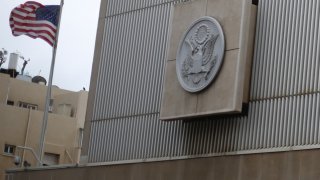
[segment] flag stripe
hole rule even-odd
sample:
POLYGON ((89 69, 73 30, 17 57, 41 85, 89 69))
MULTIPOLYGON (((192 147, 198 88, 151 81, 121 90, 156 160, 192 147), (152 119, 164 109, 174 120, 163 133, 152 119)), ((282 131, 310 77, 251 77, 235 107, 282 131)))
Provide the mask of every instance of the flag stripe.
POLYGON ((42 24, 38 24, 24 23, 16 22, 15 24, 15 28, 22 28, 29 29, 33 29, 38 30, 36 29, 41 29, 45 30, 49 32, 54 36, 56 32, 56 30, 52 28, 52 26, 46 24, 40 23, 42 24))
POLYGON ((34 39, 39 38, 43 39, 44 40, 50 44, 51 45, 53 45, 54 40, 46 33, 34 32, 31 31, 26 34, 25 32, 16 31, 12 34, 15 36, 26 35, 34 39))
POLYGON ((51 33, 45 28, 36 28, 26 27, 20 26, 16 26, 15 29, 15 31, 27 33, 31 32, 38 33, 45 33, 52 37, 52 39, 54 39, 55 33, 51 33))
POLYGON ((24 23, 30 25, 40 25, 38 26, 43 25, 49 27, 53 30, 56 31, 56 26, 52 23, 48 21, 42 20, 22 20, 18 18, 12 17, 14 19, 10 21, 10 24, 19 24, 24 23))
POLYGON ((27 5, 31 5, 35 7, 35 8, 44 7, 43 5, 37 2, 33 1, 29 1, 25 3, 27 5))
POLYGON ((52 36, 51 38, 47 33, 35 32, 30 31, 27 35, 25 32, 16 31, 12 34, 15 36, 19 36, 24 34, 34 39, 39 38, 45 39, 46 41, 53 42, 52 36))
POLYGON ((35 14, 33 14, 23 15, 25 14, 17 11, 13 11, 11 14, 11 16, 22 20, 36 20, 36 18, 35 14))
POLYGON ((38 28, 42 27, 46 29, 48 29, 48 31, 49 31, 54 35, 56 33, 56 29, 53 24, 47 21, 25 21, 15 20, 15 23, 10 23, 10 25, 14 25, 14 29, 17 26, 25 26, 26 28, 29 27, 33 28, 37 27, 38 28))
POLYGON ((29 8, 31 9, 27 8, 24 8, 18 7, 14 9, 13 12, 19 12, 27 14, 33 11, 33 9, 29 8))

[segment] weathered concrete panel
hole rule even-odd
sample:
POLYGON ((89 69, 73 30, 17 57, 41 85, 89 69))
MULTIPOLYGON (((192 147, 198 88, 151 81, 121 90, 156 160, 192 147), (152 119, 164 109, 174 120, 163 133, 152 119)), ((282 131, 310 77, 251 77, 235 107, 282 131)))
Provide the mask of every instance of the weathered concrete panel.
POLYGON ((34 170, 30 169, 23 171, 10 171, 11 180, 43 180, 47 179, 58 180, 69 180, 73 179, 82 180, 105 180, 105 179, 120 180, 200 180, 263 180, 314 180, 320 178, 319 168, 320 164, 318 160, 320 157, 320 150, 308 150, 259 154, 213 157, 153 162, 123 164, 77 167, 72 167, 61 169, 52 169, 34 170))

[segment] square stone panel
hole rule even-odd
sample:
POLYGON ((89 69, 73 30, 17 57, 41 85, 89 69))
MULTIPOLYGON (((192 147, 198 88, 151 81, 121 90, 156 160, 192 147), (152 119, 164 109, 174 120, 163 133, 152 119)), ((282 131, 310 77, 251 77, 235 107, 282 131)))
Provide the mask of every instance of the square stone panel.
MULTIPOLYGON (((238 94, 234 94, 237 91, 236 86, 236 73, 239 50, 229 51, 225 52, 225 56, 223 64, 216 78, 209 87, 198 95, 197 109, 197 113, 206 115, 207 114, 227 112, 234 111, 236 105, 234 100, 238 94)), ((239 110, 241 111, 241 107, 239 110)))
POLYGON ((261 176, 261 180, 271 180, 269 179, 276 180, 282 180, 286 179, 288 162, 288 157, 287 153, 272 153, 264 155, 263 154, 262 159, 263 163, 261 169, 262 167, 261 176))
POLYGON ((208 0, 207 5, 206 16, 210 16, 216 18, 219 22, 221 25, 225 35, 226 46, 226 50, 235 49, 240 47, 241 27, 242 19, 245 18, 244 15, 245 14, 243 11, 251 6, 251 1, 247 0, 208 0))
POLYGON ((243 49, 243 57, 239 56, 242 58, 244 58, 246 61, 245 73, 244 82, 244 87, 243 102, 245 103, 249 103, 250 95, 249 96, 250 88, 250 82, 252 65, 254 50, 254 44, 255 36, 254 38, 256 24, 256 20, 257 6, 253 5, 251 5, 250 10, 248 13, 249 18, 249 22, 247 22, 247 25, 248 29, 246 34, 247 38, 242 41, 241 42, 242 46, 240 47, 245 46, 245 48, 240 48, 243 49))
POLYGON ((240 157, 240 175, 239 175, 241 180, 261 180, 261 171, 263 162, 262 161, 262 155, 260 154, 256 154, 252 155, 244 155, 240 157))
POLYGON ((206 8, 207 0, 195 0, 197 1, 192 1, 180 4, 174 6, 174 10, 172 19, 170 20, 172 21, 171 30, 170 47, 168 56, 168 60, 172 60, 176 59, 176 55, 178 47, 184 33, 192 23, 202 16, 205 16, 206 12, 206 8))
POLYGON ((287 152, 287 161, 288 161, 286 165, 286 169, 287 169, 285 177, 286 177, 285 180, 300 180, 300 161, 301 163, 300 155, 303 154, 304 151, 290 151, 292 152, 287 152))
POLYGON ((185 180, 212 180, 214 176, 215 172, 215 170, 214 168, 216 164, 212 158, 199 158, 197 159, 187 160, 183 161, 185 162, 184 171, 184 176, 180 179, 185 180))
POLYGON ((320 170, 319 172, 320 164, 320 160, 319 162, 320 156, 320 150, 318 149, 313 150, 303 151, 299 152, 299 158, 300 160, 299 165, 300 175, 299 173, 300 180, 314 180, 319 179, 320 175, 320 170))
MULTIPOLYGON (((162 105, 160 116, 163 120, 171 119, 175 119, 189 117, 195 117, 201 115, 207 115, 215 113, 231 112, 236 111, 241 111, 241 106, 234 104, 236 103, 234 99, 238 97, 236 86, 236 72, 239 50, 234 50, 225 52, 224 62, 220 71, 216 79, 212 83, 209 87, 200 93, 190 93, 184 90, 181 86, 178 80, 176 73, 176 61, 167 61, 166 75, 165 80, 164 91, 162 105)), ((242 91, 238 93, 242 94, 242 91)))
POLYGON ((177 77, 176 70, 176 61, 167 61, 167 64, 165 76, 165 80, 163 96, 162 101, 162 106, 160 116, 163 117, 170 118, 182 116, 195 114, 196 113, 197 95, 198 94, 193 94, 186 91, 181 87, 177 77))
POLYGON ((251 62, 253 51, 254 33, 256 12, 255 7, 250 0, 197 0, 186 3, 174 5, 174 12, 171 21, 171 34, 170 43, 168 51, 167 64, 160 117, 161 120, 169 120, 191 118, 202 116, 239 113, 242 111, 242 104, 248 102, 249 94, 249 83, 251 71, 251 62), (182 88, 177 78, 175 65, 176 53, 182 37, 191 24, 203 16, 211 16, 218 20, 223 29, 226 43, 224 61, 219 73, 214 81, 207 88, 200 92, 196 93, 189 93, 182 88))

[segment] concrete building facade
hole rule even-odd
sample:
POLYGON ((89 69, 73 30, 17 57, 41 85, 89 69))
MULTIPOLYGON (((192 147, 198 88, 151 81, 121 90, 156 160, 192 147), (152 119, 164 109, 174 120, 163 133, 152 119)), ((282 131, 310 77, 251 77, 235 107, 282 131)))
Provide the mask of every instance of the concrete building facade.
MULTIPOLYGON (((4 179, 4 170, 10 168, 29 166, 36 167, 38 162, 31 151, 18 148, 23 147, 33 148, 38 157, 40 137, 47 86, 30 82, 28 82, 12 78, 8 75, 0 73, 0 150, 0 179, 4 179), (17 167, 14 163, 14 156, 19 156, 22 161, 17 167)), ((48 165, 69 164, 79 163, 80 157, 82 136, 85 117, 85 112, 88 93, 85 91, 74 92, 61 89, 57 87, 53 87, 52 96, 52 101, 48 121, 48 127, 46 135, 44 155, 44 164, 48 165)))
MULTIPOLYGON (((39 179, 43 178, 62 179, 74 178, 83 179, 170 179, 174 180, 197 179, 219 179, 232 180, 253 179, 258 180, 295 179, 304 180, 319 179, 320 132, 319 113, 320 102, 319 85, 320 69, 319 0, 304 1, 300 0, 264 0, 256 1, 242 0, 192 0, 188 1, 170 0, 101 0, 101 7, 92 76, 85 127, 84 148, 82 155, 83 164, 81 168, 71 166, 58 170, 46 170, 29 172, 19 171, 9 171, 8 179, 18 180, 26 178, 39 179), (194 20, 208 14, 219 20, 226 33, 226 49, 231 56, 238 57, 238 52, 242 47, 241 36, 233 31, 244 27, 243 21, 238 18, 249 10, 256 13, 253 54, 252 62, 250 66, 251 76, 249 83, 248 103, 244 105, 241 113, 215 116, 196 117, 186 120, 160 121, 161 101, 163 95, 166 64, 168 60, 174 61, 175 55, 170 46, 174 40, 179 42, 180 38, 171 36, 174 26, 184 32, 186 21, 194 20), (174 18, 180 13, 186 13, 181 22, 174 24, 174 18), (211 11, 213 7, 217 8, 215 12, 211 11)), ((171 78, 176 81, 174 73, 171 78)), ((186 102, 191 99, 185 98, 186 102)))

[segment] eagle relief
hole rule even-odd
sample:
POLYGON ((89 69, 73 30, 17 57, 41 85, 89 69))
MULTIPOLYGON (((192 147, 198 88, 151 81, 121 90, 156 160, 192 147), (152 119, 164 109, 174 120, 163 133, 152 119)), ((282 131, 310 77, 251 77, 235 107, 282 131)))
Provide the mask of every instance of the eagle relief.
POLYGON ((203 17, 198 20, 192 24, 185 34, 180 44, 177 55, 177 61, 176 66, 178 78, 181 85, 186 91, 193 92, 198 92, 202 90, 208 86, 212 82, 216 76, 222 64, 224 52, 224 37, 221 26, 219 25, 218 21, 211 17, 203 17))

